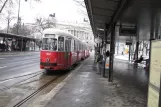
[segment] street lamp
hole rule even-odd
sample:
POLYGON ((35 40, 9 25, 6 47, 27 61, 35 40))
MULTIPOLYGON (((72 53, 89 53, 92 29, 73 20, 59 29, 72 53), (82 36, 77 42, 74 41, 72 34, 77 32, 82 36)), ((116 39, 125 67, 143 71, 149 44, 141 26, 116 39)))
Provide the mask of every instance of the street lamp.
POLYGON ((19 19, 20 9, 20 0, 19 1, 18 8, 18 12, 17 25, 17 36, 19 34, 18 29, 19 31, 19 25, 20 17, 19 19))

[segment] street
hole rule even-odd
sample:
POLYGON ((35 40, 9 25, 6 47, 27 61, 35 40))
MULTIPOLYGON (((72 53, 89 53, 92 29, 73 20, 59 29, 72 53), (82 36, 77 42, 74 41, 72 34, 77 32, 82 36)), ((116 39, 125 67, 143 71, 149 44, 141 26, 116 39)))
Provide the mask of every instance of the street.
POLYGON ((40 58, 39 52, 37 52, 33 54, 21 55, 0 55, 0 80, 1 80, 12 77, 20 75, 29 74, 27 73, 32 73, 40 71, 39 66, 39 56, 40 58))
POLYGON ((69 72, 63 73, 56 73, 46 74, 45 71, 40 69, 39 66, 39 61, 40 57, 39 52, 35 52, 30 54, 6 55, 0 55, 0 107, 20 106, 24 106, 25 107, 30 104, 39 98, 40 95, 43 95, 47 93, 52 89, 59 83, 67 76, 69 72))

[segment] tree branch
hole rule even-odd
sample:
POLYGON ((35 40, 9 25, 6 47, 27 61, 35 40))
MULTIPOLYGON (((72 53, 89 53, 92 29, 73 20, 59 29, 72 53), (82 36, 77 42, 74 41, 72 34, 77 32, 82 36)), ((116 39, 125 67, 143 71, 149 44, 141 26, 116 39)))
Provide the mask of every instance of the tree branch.
POLYGON ((2 8, 0 9, 0 13, 1 13, 5 6, 8 1, 9 0, 6 0, 3 4, 2 8))

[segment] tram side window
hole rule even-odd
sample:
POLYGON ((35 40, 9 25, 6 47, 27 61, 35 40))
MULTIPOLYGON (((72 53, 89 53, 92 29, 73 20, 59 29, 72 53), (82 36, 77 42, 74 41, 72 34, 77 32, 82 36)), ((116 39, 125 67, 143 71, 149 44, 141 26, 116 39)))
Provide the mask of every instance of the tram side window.
POLYGON ((76 41, 74 39, 74 51, 76 51, 76 41))
POLYGON ((66 52, 70 52, 71 50, 71 40, 65 40, 65 50, 66 52))
POLYGON ((81 50, 83 50, 82 43, 81 45, 81 50))
POLYGON ((77 51, 77 41, 75 41, 75 51, 77 51))
POLYGON ((77 40, 77 51, 79 51, 79 42, 77 40))
POLYGON ((79 42, 79 50, 81 50, 81 47, 79 42))
POLYGON ((58 51, 64 51, 64 37, 60 37, 62 36, 58 37, 58 51))
POLYGON ((69 53, 71 50, 71 40, 68 40, 69 46, 69 53))
POLYGON ((76 46, 76 51, 78 51, 78 41, 76 41, 75 48, 76 46))
POLYGON ((71 40, 71 51, 74 51, 74 40, 71 40))
POLYGON ((68 40, 65 40, 65 51, 68 52, 68 48, 69 42, 68 40))

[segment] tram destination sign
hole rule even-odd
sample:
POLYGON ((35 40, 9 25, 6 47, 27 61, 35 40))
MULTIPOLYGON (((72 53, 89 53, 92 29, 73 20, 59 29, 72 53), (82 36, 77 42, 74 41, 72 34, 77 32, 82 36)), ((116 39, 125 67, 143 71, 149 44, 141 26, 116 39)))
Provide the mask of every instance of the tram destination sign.
POLYGON ((126 45, 132 45, 132 42, 126 41, 126 45))
POLYGON ((136 36, 137 35, 137 31, 136 27, 125 27, 121 26, 119 30, 119 36, 136 36))

